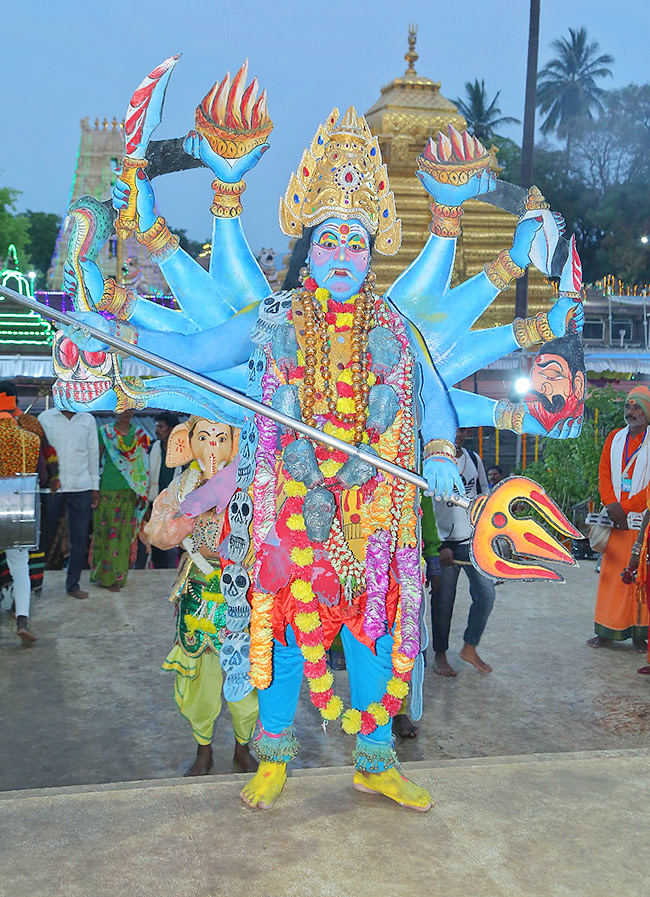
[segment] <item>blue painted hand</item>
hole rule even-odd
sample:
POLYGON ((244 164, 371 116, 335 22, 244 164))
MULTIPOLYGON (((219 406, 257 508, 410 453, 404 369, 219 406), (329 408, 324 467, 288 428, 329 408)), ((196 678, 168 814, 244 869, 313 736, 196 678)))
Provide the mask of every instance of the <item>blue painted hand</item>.
MULTIPOLYGON (((137 176, 137 201, 138 229, 142 233, 148 230, 156 222, 155 197, 151 182, 143 170, 139 170, 137 176)), ((127 206, 131 189, 119 176, 122 168, 117 168, 114 173, 118 176, 112 188, 112 200, 113 206, 118 212, 127 206)))
MULTIPOLYGON (((84 283, 89 297, 94 305, 100 302, 103 294, 104 286, 104 279, 99 268, 95 262, 88 260, 82 261, 80 258, 79 265, 82 271, 84 283)), ((63 284, 65 292, 71 297, 74 304, 77 293, 78 285, 77 277, 69 261, 64 264, 63 277, 63 284)))
POLYGON ((79 348, 89 352, 111 352, 110 346, 94 337, 84 328, 84 324, 90 325, 109 335, 115 335, 115 322, 108 320, 96 312, 74 312, 69 314, 79 323, 72 325, 63 325, 62 329, 65 335, 79 348))
POLYGON ((428 484, 428 493, 438 500, 449 500, 455 492, 461 495, 465 495, 465 488, 456 463, 450 459, 441 457, 430 457, 423 463, 423 475, 428 484))
POLYGON ((262 156, 269 149, 269 144, 265 143, 258 146, 238 159, 228 160, 216 154, 205 137, 192 130, 188 134, 184 142, 184 149, 187 154, 202 161, 214 174, 218 178, 227 183, 236 183, 241 180, 246 173, 256 166, 262 156))
POLYGON ((427 192, 437 203, 450 206, 460 206, 468 199, 493 191, 497 176, 489 170, 484 170, 473 176, 464 184, 458 186, 446 183, 441 183, 428 173, 420 170, 415 173, 427 192))
POLYGON ((521 268, 526 268, 531 262, 530 254, 535 236, 539 230, 543 227, 543 221, 541 216, 538 218, 527 218, 520 220, 516 227, 510 252, 511 259, 521 268))
POLYGON ((584 325, 584 308, 582 302, 577 301, 572 298, 564 296, 558 299, 548 313, 548 321, 555 337, 561 337, 571 333, 581 333, 584 325))

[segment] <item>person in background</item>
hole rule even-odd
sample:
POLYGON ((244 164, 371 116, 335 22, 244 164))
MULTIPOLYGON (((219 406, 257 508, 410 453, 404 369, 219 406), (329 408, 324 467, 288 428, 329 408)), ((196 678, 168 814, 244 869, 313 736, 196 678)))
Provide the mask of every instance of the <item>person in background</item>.
POLYGON ((103 463, 100 484, 99 502, 95 511, 93 522, 93 543, 91 581, 113 592, 119 592, 126 582, 129 566, 131 545, 147 506, 149 438, 143 429, 132 424, 133 410, 129 409, 118 414, 114 422, 103 425, 99 430, 100 448, 100 457, 103 463))
POLYGON ((504 478, 503 474, 500 468, 496 465, 493 465, 487 469, 487 481, 490 488, 491 489, 498 485, 504 478))
POLYGON ((629 391, 624 410, 625 427, 611 432, 607 437, 602 451, 599 469, 599 488, 601 499, 613 524, 602 558, 596 602, 594 628, 596 635, 587 641, 588 646, 595 648, 631 638, 638 653, 645 653, 648 631, 648 609, 645 603, 637 600, 635 583, 621 581, 621 573, 628 564, 638 531, 628 529, 627 516, 630 512, 643 513, 646 509, 646 489, 650 480, 650 440, 648 436, 648 425, 650 418, 650 391, 647 386, 639 386, 629 391))
MULTIPOLYGON (((166 454, 169 437, 172 431, 180 422, 177 415, 168 411, 162 411, 155 417, 155 431, 156 439, 151 446, 149 456, 148 500, 147 520, 150 516, 151 505, 162 491, 166 489, 175 477, 181 474, 183 467, 168 467, 166 463, 166 454)), ((151 549, 151 556, 153 567, 157 569, 175 568, 178 557, 178 549, 163 550, 152 544, 151 549)))
POLYGON ((88 599, 88 592, 80 588, 80 578, 86 559, 91 513, 99 501, 99 450, 96 424, 92 414, 62 411, 54 407, 39 414, 38 420, 58 458, 59 482, 50 480, 50 494, 44 492, 41 546, 47 558, 54 541, 60 518, 65 508, 70 548, 66 578, 66 592, 77 599, 88 599))
MULTIPOLYGON (((476 650, 493 606, 495 595, 495 588, 492 581, 477 571, 472 565, 469 557, 471 530, 466 511, 449 502, 439 501, 434 506, 438 532, 441 540, 440 555, 441 572, 439 583, 432 589, 432 637, 434 652, 434 671, 442 677, 455 677, 456 673, 450 665, 446 657, 452 616, 461 566, 467 575, 470 585, 471 606, 464 636, 464 645, 460 652, 461 659, 471 664, 482 673, 490 673, 493 669, 481 659, 476 650)), ((458 428, 456 436, 456 451, 458 468, 469 499, 488 491, 488 484, 483 463, 477 455, 463 447, 470 431, 466 428, 458 428)))
MULTIPOLYGON (((16 397, 0 391, 0 477, 13 477, 23 473, 32 474, 37 472, 41 445, 39 437, 34 433, 20 427, 14 417, 16 406, 16 397)), ((17 634, 25 646, 32 645, 37 639, 29 627, 30 600, 29 551, 27 547, 5 549, 6 560, 12 578, 17 628, 17 634)))

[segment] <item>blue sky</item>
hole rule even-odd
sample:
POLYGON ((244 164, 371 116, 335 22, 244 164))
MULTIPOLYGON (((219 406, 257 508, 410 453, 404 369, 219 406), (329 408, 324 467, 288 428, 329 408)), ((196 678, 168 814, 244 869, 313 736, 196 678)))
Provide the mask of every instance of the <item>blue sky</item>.
MULTIPOLYGON (((3 9, 2 83, 3 87, 0 183, 21 190, 20 208, 65 213, 79 140, 80 118, 122 118, 133 89, 152 67, 173 53, 184 53, 169 84, 164 120, 155 137, 177 136, 192 127, 194 108, 217 78, 237 69, 245 57, 269 95, 269 110, 275 124, 269 151, 249 178, 244 200, 244 224, 252 248, 287 246, 277 224, 277 201, 314 130, 334 105, 365 111, 375 101, 382 86, 404 71, 407 23, 418 23, 418 72, 442 82, 442 93, 451 98, 462 94, 464 81, 484 78, 490 95, 500 89, 502 113, 522 118, 528 23, 528 0, 468 0, 453 4, 410 0, 325 4, 304 0, 274 3, 198 0, 139 0, 83 3, 78 0, 23 0, 3 9)), ((550 57, 549 43, 572 27, 586 26, 591 37, 615 57, 613 86, 649 80, 647 36, 650 31, 650 5, 642 0, 620 0, 617 4, 596 0, 541 0, 540 67, 550 57)), ((210 175, 205 169, 156 180, 159 210, 173 224, 200 239, 210 234, 210 175)), ((508 133, 518 140, 520 128, 508 133)))

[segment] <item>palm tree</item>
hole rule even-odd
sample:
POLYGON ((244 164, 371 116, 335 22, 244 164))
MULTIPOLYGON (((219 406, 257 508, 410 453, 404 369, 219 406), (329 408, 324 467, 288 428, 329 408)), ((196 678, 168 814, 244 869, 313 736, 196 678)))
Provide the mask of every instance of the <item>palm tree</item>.
POLYGON ((503 125, 521 123, 518 119, 507 116, 501 116, 501 111, 497 103, 500 94, 499 90, 490 103, 487 99, 484 79, 477 79, 473 82, 465 82, 466 99, 457 99, 453 101, 467 121, 468 129, 483 142, 493 139, 495 135, 495 129, 503 125))
POLYGON ((538 74, 537 95, 537 105, 541 113, 547 116, 541 126, 542 134, 554 133, 567 140, 567 158, 570 154, 571 126, 579 118, 593 118, 593 113, 603 108, 604 89, 597 85, 597 80, 613 75, 608 65, 615 61, 610 54, 597 55, 600 48, 598 41, 589 41, 585 27, 576 30, 569 28, 570 38, 555 39, 550 45, 557 53, 538 74))

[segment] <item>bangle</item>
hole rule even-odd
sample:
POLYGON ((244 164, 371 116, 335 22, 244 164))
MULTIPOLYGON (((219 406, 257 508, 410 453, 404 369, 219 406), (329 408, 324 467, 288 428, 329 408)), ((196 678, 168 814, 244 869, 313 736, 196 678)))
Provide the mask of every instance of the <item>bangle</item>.
POLYGON ((426 460, 433 457, 439 458, 443 457, 456 462, 456 451, 455 444, 445 439, 432 439, 425 444, 423 454, 423 459, 426 460))
POLYGON ((103 295, 100 300, 96 305, 96 310, 107 312, 112 314, 117 318, 123 320, 128 320, 133 313, 138 297, 137 293, 133 290, 121 285, 117 284, 114 278, 109 278, 105 281, 103 295))
POLYGON ((179 237, 172 234, 163 217, 159 216, 151 227, 146 231, 142 233, 136 233, 136 238, 139 243, 145 246, 149 253, 151 260, 158 264, 164 261, 168 258, 178 249, 179 243, 179 237))
POLYGON ((459 237, 462 231, 460 220, 464 211, 462 206, 450 206, 439 204, 434 201, 431 205, 432 221, 429 228, 431 233, 440 237, 451 238, 455 238, 459 237))
POLYGON ((509 429, 519 434, 523 433, 523 423, 525 414, 527 409, 524 403, 515 404, 507 400, 500 400, 495 407, 494 418, 494 424, 497 429, 509 429))
POLYGON ((516 318, 513 322, 513 329, 515 338, 519 346, 523 348, 530 348, 553 339, 554 335, 549 323, 547 313, 540 313, 537 315, 526 319, 516 318))
POLYGON ((641 553, 642 547, 641 545, 635 542, 631 550, 631 554, 634 555, 638 555, 641 553))
POLYGON ((240 198, 246 187, 245 181, 241 180, 235 183, 225 182, 216 177, 211 185, 214 192, 214 200, 210 210, 215 217, 224 218, 233 218, 241 215, 243 208, 240 198))
POLYGON ((500 291, 507 289, 513 280, 522 277, 525 273, 525 269, 517 265, 512 259, 509 250, 502 250, 495 259, 484 266, 484 272, 493 285, 500 291))

